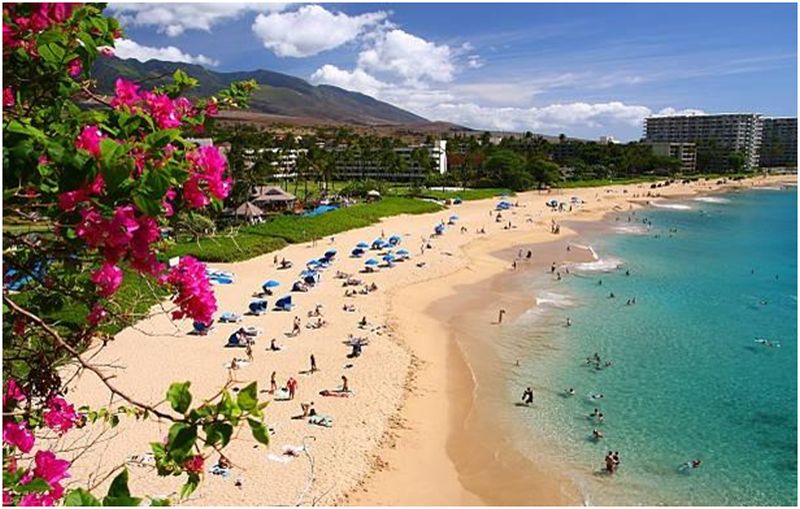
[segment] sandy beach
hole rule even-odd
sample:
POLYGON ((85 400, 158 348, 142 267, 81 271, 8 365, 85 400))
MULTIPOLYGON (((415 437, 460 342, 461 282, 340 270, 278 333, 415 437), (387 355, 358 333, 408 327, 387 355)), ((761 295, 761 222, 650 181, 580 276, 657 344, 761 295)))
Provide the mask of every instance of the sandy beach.
MULTIPOLYGON (((668 206, 670 198, 721 191, 725 188, 794 184, 796 176, 775 176, 725 184, 702 181, 653 189, 646 184, 522 193, 509 199, 517 204, 496 223, 493 200, 467 202, 436 214, 391 217, 374 226, 291 247, 240 263, 213 265, 235 275, 235 284, 215 286, 220 311, 243 313, 264 280, 275 279, 282 283, 269 302, 288 293, 305 261, 335 247, 339 255, 318 286, 307 293, 293 293, 295 308, 290 312, 271 311, 261 316, 245 316, 241 324, 219 324, 206 336, 189 336, 190 322, 172 322, 162 313, 121 332, 105 348, 88 351, 122 391, 168 410, 163 400, 168 385, 189 379, 195 402, 212 396, 232 376, 240 388, 256 380, 265 400, 272 371, 281 387, 290 376, 298 380, 298 394, 294 401, 273 401, 267 409, 267 423, 275 430, 269 448, 257 444, 245 428, 226 450, 234 466, 228 479, 208 474, 186 505, 282 505, 286 504, 421 505, 580 505, 580 496, 554 465, 533 465, 500 436, 490 433, 491 421, 474 399, 475 371, 467 359, 493 362, 480 346, 504 325, 496 324, 498 309, 506 309, 505 324, 532 304, 524 298, 505 295, 503 278, 512 274, 511 263, 517 249, 533 250, 533 261, 517 270, 538 270, 569 255, 579 259, 588 253, 563 250, 574 232, 563 226, 559 235, 550 234, 551 221, 597 221, 607 213, 641 207, 656 199, 668 206), (371 274, 360 274, 364 260, 347 257, 358 241, 370 242, 381 235, 400 235, 412 258, 371 274), (243 349, 224 348, 228 336, 241 325, 261 328, 252 362, 233 372, 224 367, 235 357, 245 357, 243 349), (348 298, 336 271, 346 272, 379 289, 368 294, 348 298), (332 416, 333 428, 323 428, 293 417, 301 413, 300 402, 313 402, 318 414, 332 416), (359 359, 347 359, 350 347, 344 344, 350 333, 370 340, 359 359), (460 219, 443 234, 430 240, 431 249, 419 250, 435 226, 456 213, 460 219), (575 195, 584 202, 570 212, 554 212, 544 205, 548 199, 567 201, 575 195), (348 398, 321 397, 319 391, 338 388, 345 374, 354 394, 348 398), (307 329, 308 313, 320 304, 327 325, 319 329, 307 329), (285 445, 304 445, 308 454, 290 458, 281 454, 285 445), (294 269, 278 270, 273 258, 293 260, 294 269), (288 338, 295 316, 302 318, 301 334, 288 338), (319 372, 308 374, 310 354, 315 356, 319 372), (283 347, 279 352, 268 350, 272 337, 283 347), (363 316, 369 323, 362 329, 357 324, 363 316), (343 310, 343 304, 353 304, 355 311, 343 310)), ((111 431, 98 424, 70 435, 63 447, 73 451, 73 487, 100 484, 101 493, 110 480, 101 478, 111 469, 149 451, 148 443, 162 440, 169 423, 123 421, 111 431), (91 448, 81 453, 75 448, 91 443, 91 448)), ((132 493, 164 496, 180 491, 180 478, 159 478, 150 467, 129 462, 132 493)), ((92 374, 83 374, 70 389, 69 398, 76 406, 109 404, 108 393, 92 374)), ((211 455, 207 467, 218 460, 211 455)))

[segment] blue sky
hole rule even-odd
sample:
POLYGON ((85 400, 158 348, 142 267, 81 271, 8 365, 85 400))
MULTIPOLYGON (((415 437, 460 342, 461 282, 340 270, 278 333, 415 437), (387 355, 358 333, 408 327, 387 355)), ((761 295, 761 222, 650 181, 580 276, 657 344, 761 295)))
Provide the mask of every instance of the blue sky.
POLYGON ((327 83, 366 93, 434 120, 446 120, 481 129, 520 130, 594 138, 608 134, 627 141, 641 136, 641 119, 650 114, 690 111, 715 112, 752 111, 772 115, 797 115, 797 13, 795 4, 244 4, 212 4, 114 4, 109 9, 122 20, 127 39, 118 44, 118 56, 192 61, 220 71, 268 69, 294 75, 315 83, 327 83))

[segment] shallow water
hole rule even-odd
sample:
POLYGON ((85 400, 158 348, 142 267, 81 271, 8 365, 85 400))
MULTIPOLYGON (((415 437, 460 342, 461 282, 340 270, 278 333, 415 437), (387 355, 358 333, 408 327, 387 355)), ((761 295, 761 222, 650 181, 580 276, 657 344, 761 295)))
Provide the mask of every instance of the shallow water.
POLYGON ((513 370, 507 396, 517 401, 524 387, 532 385, 537 395, 531 409, 510 408, 506 417, 522 451, 534 458, 542 454, 562 465, 580 487, 587 503, 610 505, 795 505, 797 500, 797 236, 797 193, 793 191, 755 191, 726 194, 724 199, 669 201, 673 207, 640 211, 628 223, 626 213, 611 221, 605 234, 588 239, 600 259, 574 268, 560 283, 540 274, 528 275, 538 304, 510 326, 495 346, 501 361, 510 363, 521 357, 521 368, 513 370), (623 466, 613 478, 601 472, 606 451, 620 451, 623 466), (584 361, 595 352, 614 365, 597 370, 584 361), (678 467, 694 457, 704 461, 701 468, 687 472, 678 467), (587 417, 596 407, 606 415, 601 425, 587 417), (588 438, 595 426, 606 434, 599 444, 588 438), (757 336, 781 344, 771 348, 755 342, 757 336), (567 398, 562 391, 573 386, 578 395, 567 398), (649 230, 640 220, 645 216, 653 222, 649 230), (592 393, 603 393, 602 400, 591 400, 592 393), (574 325, 564 326, 567 315, 574 325), (625 305, 634 296, 637 304, 625 305))

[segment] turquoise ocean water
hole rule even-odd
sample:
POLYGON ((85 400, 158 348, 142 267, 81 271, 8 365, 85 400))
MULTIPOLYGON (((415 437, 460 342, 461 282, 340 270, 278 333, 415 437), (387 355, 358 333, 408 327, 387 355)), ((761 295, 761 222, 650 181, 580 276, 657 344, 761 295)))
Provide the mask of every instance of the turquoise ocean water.
POLYGON ((529 286, 536 289, 537 305, 508 328, 496 345, 501 360, 522 359, 508 384, 509 398, 518 399, 522 388, 532 384, 537 395, 532 409, 513 410, 515 442, 534 458, 543 454, 563 467, 580 488, 587 503, 607 505, 795 505, 797 501, 797 193, 794 189, 751 191, 661 203, 661 207, 638 212, 629 223, 625 212, 610 221, 610 231, 587 238, 599 257, 595 263, 572 267, 570 275, 558 283, 548 275, 530 275, 529 286), (600 472, 608 450, 619 451, 623 465, 612 478, 600 472), (599 370, 585 364, 585 359, 596 352, 613 366, 599 370), (682 471, 679 466, 696 457, 704 462, 699 470, 682 471), (604 413, 605 422, 596 425, 588 416, 597 407, 604 413), (757 336, 779 343, 780 347, 768 347, 755 342, 757 336), (589 437, 596 426, 606 437, 597 443, 589 437), (569 398, 560 391, 573 386, 578 394, 569 398), (603 393, 602 400, 591 400, 591 393, 603 393), (641 220, 645 217, 653 223, 649 230, 641 220), (635 296, 636 305, 625 303, 635 296), (570 316, 573 326, 563 325, 570 316))

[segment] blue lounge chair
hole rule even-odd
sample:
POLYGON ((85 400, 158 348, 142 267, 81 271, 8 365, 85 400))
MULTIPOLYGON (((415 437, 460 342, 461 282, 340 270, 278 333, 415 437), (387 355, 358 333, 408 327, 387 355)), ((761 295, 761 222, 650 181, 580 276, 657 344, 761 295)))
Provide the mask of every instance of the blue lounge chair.
POLYGON ((212 322, 208 324, 202 322, 196 321, 193 322, 193 333, 197 335, 207 335, 209 331, 213 328, 213 319, 212 322))
POLYGON ((241 320, 241 316, 235 313, 229 311, 223 313, 220 317, 220 322, 225 323, 237 323, 241 320))
POLYGON ((268 309, 268 304, 266 300, 256 300, 249 303, 249 310, 251 314, 256 315, 260 315, 266 313, 268 309))
POLYGON ((276 301, 275 306, 277 310, 287 311, 291 310, 293 306, 292 301, 292 296, 284 296, 276 301))

